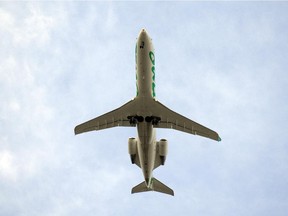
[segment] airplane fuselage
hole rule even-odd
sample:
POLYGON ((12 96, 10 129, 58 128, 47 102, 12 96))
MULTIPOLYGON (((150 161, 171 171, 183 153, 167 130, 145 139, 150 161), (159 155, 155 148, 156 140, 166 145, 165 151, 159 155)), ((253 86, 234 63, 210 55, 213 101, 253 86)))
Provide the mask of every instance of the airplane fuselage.
MULTIPOLYGON (((139 111, 137 114, 140 116, 150 116, 153 114, 148 112, 151 110, 147 106, 151 100, 154 100, 155 95, 155 59, 154 50, 151 38, 148 35, 146 31, 142 29, 137 40, 135 51, 136 65, 136 85, 137 89, 136 96, 135 100, 141 101, 141 106, 139 111)), ((152 176, 156 155, 156 132, 151 122, 143 120, 143 121, 137 123, 138 139, 137 146, 140 163, 143 173, 147 187, 149 187, 151 183, 152 176)))

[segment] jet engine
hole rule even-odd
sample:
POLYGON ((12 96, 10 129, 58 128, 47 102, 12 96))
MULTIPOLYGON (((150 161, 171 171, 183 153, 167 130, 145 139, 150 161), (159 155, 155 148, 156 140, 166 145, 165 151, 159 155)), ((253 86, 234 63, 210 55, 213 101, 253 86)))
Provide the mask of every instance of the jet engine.
POLYGON ((137 152, 137 140, 134 138, 129 138, 128 141, 128 152, 129 152, 132 164, 136 163, 135 162, 135 160, 137 152))
POLYGON ((168 151, 168 141, 165 139, 161 139, 158 143, 159 150, 159 154, 161 163, 161 165, 164 165, 165 163, 166 158, 168 151))

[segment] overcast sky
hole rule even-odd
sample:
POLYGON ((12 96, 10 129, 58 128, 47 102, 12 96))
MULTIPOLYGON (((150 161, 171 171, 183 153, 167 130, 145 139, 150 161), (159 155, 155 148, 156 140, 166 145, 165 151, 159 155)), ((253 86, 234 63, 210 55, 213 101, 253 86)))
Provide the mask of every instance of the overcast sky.
POLYGON ((288 215, 288 135, 287 131, 288 113, 288 2, 147 2, 143 3, 121 2, 100 3, 96 2, 30 2, 16 3, 0 2, 0 203, 0 216, 21 215, 25 216, 38 215, 103 215, 189 215, 214 216, 246 215, 288 215), (158 139, 165 138, 169 141, 169 154, 165 165, 155 170, 154 176, 175 190, 175 197, 153 192, 130 195, 131 188, 144 180, 141 170, 129 161, 127 139, 136 135, 136 128, 116 128, 74 136, 74 126, 116 108, 133 98, 136 94, 135 75, 135 42, 141 28, 146 28, 153 41, 156 59, 156 98, 170 108, 218 132, 223 140, 219 142, 171 130, 159 129, 157 135, 158 139))

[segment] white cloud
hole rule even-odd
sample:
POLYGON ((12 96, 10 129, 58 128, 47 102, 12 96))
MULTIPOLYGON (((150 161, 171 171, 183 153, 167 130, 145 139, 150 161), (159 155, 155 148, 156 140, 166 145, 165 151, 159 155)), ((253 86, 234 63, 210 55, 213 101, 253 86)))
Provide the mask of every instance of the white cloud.
POLYGON ((31 5, 26 12, 23 17, 10 10, 0 9, 0 17, 4 20, 0 25, 0 32, 6 43, 1 43, 0 76, 0 93, 1 105, 0 109, 1 135, 3 138, 0 143, 1 157, 1 175, 15 182, 23 181, 23 179, 34 177, 42 171, 43 167, 47 166, 47 160, 54 152, 53 146, 48 145, 53 142, 49 134, 51 132, 48 128, 54 116, 54 109, 51 105, 48 100, 49 89, 39 79, 45 71, 37 58, 39 51, 47 49, 46 45, 49 43, 51 32, 55 25, 54 18, 44 15, 39 7, 31 5))
POLYGON ((18 102, 16 101, 11 101, 9 104, 9 106, 12 112, 19 112, 20 110, 20 106, 18 102))
POLYGON ((17 176, 18 176, 17 169, 18 169, 15 163, 15 160, 11 152, 4 150, 5 151, 0 151, 0 176, 5 179, 12 180, 16 180, 17 176))
MULTIPOLYGON (((78 215, 83 212, 87 215, 110 215, 114 214, 125 215, 136 210, 133 206, 139 206, 139 214, 163 213, 173 216, 182 205, 184 212, 205 215, 231 215, 244 204, 256 213, 248 202, 263 204, 272 209, 271 203, 279 202, 275 192, 270 190, 273 181, 284 186, 286 175, 287 163, 285 144, 285 128, 277 131, 268 120, 277 115, 281 121, 273 121, 274 125, 285 121, 285 106, 276 97, 286 90, 285 81, 280 82, 278 77, 285 64, 273 71, 273 57, 265 63, 255 48, 260 48, 267 43, 273 46, 278 28, 273 28, 273 19, 253 19, 253 13, 244 19, 241 27, 237 21, 244 17, 236 13, 240 9, 232 4, 225 10, 225 2, 219 9, 223 15, 213 7, 198 7, 199 3, 165 4, 169 11, 169 16, 159 3, 137 4, 111 3, 107 4, 90 2, 53 4, 55 3, 31 3, 0 8, 0 35, 3 39, 0 43, 0 101, 0 214, 20 212, 28 216, 39 208, 44 215, 78 215), (169 138, 169 158, 166 166, 156 171, 155 176, 175 190, 176 196, 172 198, 156 193, 130 195, 131 187, 143 180, 141 170, 129 164, 127 149, 127 137, 136 135, 135 129, 116 129, 74 136, 73 129, 80 117, 101 114, 133 96, 135 91, 134 53, 135 37, 144 25, 151 34, 157 53, 157 84, 157 92, 161 92, 158 100, 172 101, 170 108, 187 116, 211 122, 220 130, 223 142, 216 144, 200 138, 169 130, 159 130, 158 137, 169 138), (197 20, 191 12, 192 7, 198 13, 197 20), (141 12, 149 9, 149 17, 143 16, 141 12), (255 35, 248 35, 254 28, 258 28, 255 35), (140 207, 144 201, 150 208, 140 207), (158 17, 165 17, 162 21, 157 23, 158 17), (260 181, 269 177, 271 181, 260 181), (203 14, 211 17, 202 19, 203 14), (232 15, 230 8, 236 8, 232 15), (126 90, 132 86, 131 93, 126 90), (271 22, 265 27, 266 20, 271 22)), ((266 52, 274 56, 275 52, 269 45, 266 52)), ((284 81, 286 72, 279 77, 284 81)), ((288 209, 282 206, 281 210, 288 209)))
POLYGON ((44 15, 40 9, 40 8, 32 5, 28 7, 27 14, 22 20, 18 20, 17 15, 8 12, 0 8, 0 16, 1 20, 0 29, 11 36, 14 46, 27 46, 31 44, 43 46, 50 40, 50 32, 56 24, 54 17, 44 15))
POLYGON ((107 29, 111 31, 111 30, 115 30, 116 26, 118 22, 118 18, 114 10, 113 6, 110 5, 108 9, 108 11, 106 17, 106 22, 105 24, 107 29))
POLYGON ((0 25, 0 29, 3 30, 7 30, 11 29, 14 24, 15 21, 14 18, 11 13, 8 12, 0 8, 0 21, 1 19, 0 25))

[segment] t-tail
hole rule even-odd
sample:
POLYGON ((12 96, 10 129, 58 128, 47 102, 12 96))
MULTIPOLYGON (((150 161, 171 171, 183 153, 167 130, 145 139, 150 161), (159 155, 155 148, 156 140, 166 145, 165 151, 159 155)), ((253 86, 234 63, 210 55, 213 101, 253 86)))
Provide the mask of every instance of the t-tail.
POLYGON ((144 181, 138 185, 132 188, 131 194, 136 193, 151 191, 155 191, 158 192, 163 193, 174 196, 174 191, 170 188, 155 178, 153 178, 152 177, 151 182, 149 185, 144 181))

